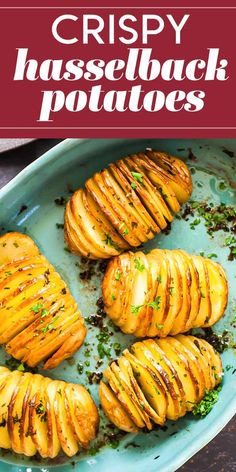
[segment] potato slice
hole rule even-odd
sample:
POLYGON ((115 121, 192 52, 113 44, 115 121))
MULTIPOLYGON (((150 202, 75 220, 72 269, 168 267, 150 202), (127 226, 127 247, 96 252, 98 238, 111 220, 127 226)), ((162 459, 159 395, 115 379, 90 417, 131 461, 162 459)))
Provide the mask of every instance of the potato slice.
POLYGON ((148 306, 149 296, 152 280, 148 268, 148 264, 146 256, 140 251, 139 251, 132 256, 130 265, 131 281, 130 279, 131 288, 128 307, 127 305, 127 316, 124 324, 122 321, 122 314, 120 318, 119 325, 123 331, 129 333, 133 333, 137 336, 145 336, 147 327, 150 322, 150 311, 148 306))
POLYGON ((134 433, 139 431, 137 427, 130 418, 124 409, 121 404, 117 399, 115 395, 112 391, 111 388, 101 381, 99 388, 99 396, 101 404, 105 414, 111 422, 112 422, 120 429, 127 432, 134 433))
POLYGON ((168 221, 172 221, 173 219, 172 212, 176 213, 180 210, 180 206, 178 201, 173 190, 170 185, 168 180, 167 175, 154 161, 148 159, 145 155, 141 155, 142 163, 147 172, 147 175, 152 183, 155 187, 159 191, 162 198, 161 204, 163 213, 168 221))
POLYGON ((191 287, 191 274, 187 263, 185 258, 181 252, 177 250, 172 251, 172 256, 176 260, 180 272, 180 276, 182 281, 182 305, 171 329, 170 334, 174 335, 175 334, 184 331, 188 322, 191 310, 190 285, 191 287))
MULTIPOLYGON (((152 406, 152 401, 153 395, 148 391, 146 398, 142 391, 134 375, 133 370, 129 361, 126 357, 122 356, 118 361, 119 366, 125 376, 129 386, 135 394, 138 400, 141 407, 145 412, 151 420, 157 424, 163 424, 164 420, 152 406)), ((152 429, 152 424, 151 426, 149 429, 152 429)))
POLYGON ((37 450, 36 446, 33 440, 34 430, 30 426, 29 414, 30 408, 31 399, 36 395, 39 389, 41 384, 42 376, 37 374, 24 373, 24 376, 29 376, 29 384, 24 398, 23 407, 22 423, 20 439, 21 441, 21 447, 24 454, 31 457, 36 454, 37 450))
POLYGON ((202 352, 206 352, 210 363, 211 369, 211 374, 212 384, 213 388, 221 382, 223 374, 222 365, 222 363, 219 355, 210 344, 203 339, 200 340, 204 347, 201 348, 202 352))
POLYGON ((183 331, 187 331, 192 328, 193 324, 195 321, 199 311, 201 300, 201 295, 199 283, 199 276, 196 268, 193 262, 192 257, 193 256, 189 256, 186 252, 181 250, 182 251, 179 251, 185 259, 190 272, 191 285, 190 286, 190 291, 191 309, 185 327, 183 331))
POLYGON ((155 234, 160 232, 160 228, 155 217, 155 208, 150 197, 148 192, 143 184, 143 178, 145 177, 142 171, 139 167, 132 164, 129 160, 125 159, 123 160, 119 160, 117 164, 123 175, 129 183, 131 189, 130 194, 131 202, 135 207, 141 210, 142 215, 146 216, 147 213, 149 217, 147 221, 147 228, 146 232, 147 240, 152 238, 155 234), (142 177, 138 180, 134 178, 133 173, 136 173, 142 177), (138 204, 138 207, 135 206, 138 204))
POLYGON ((160 269, 159 282, 158 280, 156 296, 155 295, 154 301, 157 300, 153 310, 152 317, 152 321, 149 326, 149 330, 148 332, 151 337, 158 335, 159 336, 166 336, 165 321, 168 315, 170 300, 170 293, 171 279, 170 266, 167 258, 161 257, 160 250, 153 250, 151 254, 158 257, 157 261, 160 261, 160 269))
POLYGON ((205 391, 205 381, 204 376, 201 370, 200 366, 192 352, 187 349, 178 339, 170 337, 169 341, 176 350, 176 351, 180 353, 186 365, 188 365, 192 382, 194 386, 196 394, 196 402, 197 404, 204 395, 205 391))
POLYGON ((30 375, 22 375, 20 380, 17 385, 11 398, 8 408, 8 429, 11 445, 14 452, 19 453, 23 453, 24 449, 22 448, 21 439, 22 433, 24 430, 24 412, 23 410, 24 398, 28 389, 30 380, 31 380, 30 375))
POLYGON ((147 402, 140 400, 137 396, 134 390, 131 385, 128 376, 128 381, 127 379, 119 365, 118 365, 114 362, 112 363, 111 363, 110 367, 112 371, 118 380, 124 390, 130 399, 132 403, 136 407, 138 411, 140 416, 144 422, 148 430, 152 430, 152 424, 146 411, 147 407, 147 402))
POLYGON ((199 276, 199 281, 201 297, 201 300, 199 312, 194 322, 193 327, 199 327, 203 326, 205 322, 208 322, 211 318, 212 309, 211 311, 210 289, 208 271, 206 262, 203 257, 197 256, 192 256, 193 262, 198 272, 199 276))
POLYGON ((214 388, 215 384, 215 380, 214 373, 211 368, 211 364, 212 360, 211 354, 204 343, 202 339, 193 337, 193 336, 188 337, 192 340, 198 349, 200 354, 205 361, 205 367, 209 374, 210 389, 214 388))
POLYGON ((143 227, 145 231, 146 237, 147 239, 151 239, 155 235, 155 231, 158 230, 158 226, 156 224, 152 219, 143 205, 140 199, 135 191, 135 185, 131 186, 132 182, 131 183, 131 179, 127 178, 127 173, 131 177, 127 168, 122 160, 118 162, 121 164, 122 172, 118 165, 112 164, 109 165, 109 170, 125 193, 127 197, 130 201, 129 202, 130 206, 133 206, 137 215, 139 222, 143 227))
POLYGON ((142 242, 146 242, 146 226, 142 224, 142 220, 140 220, 139 215, 133 204, 130 206, 132 193, 131 192, 130 196, 126 194, 116 181, 112 173, 106 169, 100 172, 105 183, 105 187, 116 201, 116 204, 121 205, 124 211, 124 215, 122 211, 124 217, 122 225, 119 229, 120 234, 124 237, 131 231, 134 236, 140 241, 140 245, 142 242))
MULTIPOLYGON (((84 324, 83 320, 79 319, 75 322, 74 322, 70 330, 66 330, 65 335, 66 338, 64 342, 45 363, 44 366, 45 369, 53 369, 59 365, 63 360, 70 358, 73 354, 75 352, 80 348, 84 341, 85 336, 87 331, 84 324)), ((54 341, 54 348, 55 346, 55 339, 54 341)))
POLYGON ((17 260, 22 259, 25 257, 35 256, 39 254, 39 251, 32 239, 25 235, 15 232, 10 232, 0 236, 0 250, 1 248, 0 257, 0 266, 10 263, 17 260))
POLYGON ((57 430, 57 426, 54 405, 56 393, 60 387, 60 381, 52 380, 45 385, 45 398, 47 406, 47 412, 48 434, 48 457, 53 458, 59 454, 61 447, 57 430))
POLYGON ((124 351, 124 356, 128 359, 131 364, 136 377, 136 380, 154 411, 157 413, 158 417, 155 422, 158 424, 163 424, 166 418, 167 409, 167 405, 168 401, 164 383, 162 378, 159 373, 159 369, 156 369, 155 363, 150 362, 148 356, 144 356, 147 350, 141 345, 144 343, 135 343, 132 347, 133 355, 127 350, 124 351))
POLYGON ((210 389, 211 385, 211 382, 210 375, 206 360, 201 354, 199 350, 199 349, 195 343, 195 338, 191 337, 192 336, 187 336, 180 334, 178 334, 175 338, 189 351, 187 352, 191 352, 194 357, 195 357, 199 370, 203 374, 204 378, 204 392, 206 389, 210 389))
MULTIPOLYGON (((79 211, 78 225, 80 228, 80 232, 83 234, 84 242, 90 254, 94 254, 97 258, 102 258, 106 252, 104 249, 105 236, 102 241, 99 237, 99 233, 97 230, 97 222, 91 213, 89 206, 85 207, 86 201, 84 197, 84 190, 78 190, 73 196, 71 200, 71 205, 73 214, 75 214, 78 207, 79 211)), ((117 254, 113 247, 113 251, 109 251, 111 255, 117 254)))
POLYGON ((119 379, 112 371, 110 367, 105 369, 104 374, 117 398, 120 402, 122 406, 131 419, 138 428, 142 428, 146 425, 143 418, 140 414, 139 408, 135 405, 128 395, 119 379))
POLYGON ((152 151, 146 151, 147 156, 160 166, 167 174, 168 179, 174 192, 178 200, 181 204, 187 201, 192 192, 192 182, 191 175, 183 161, 175 157, 163 152, 152 151))
MULTIPOLYGON (((14 394, 15 389, 17 389, 17 386, 20 381, 22 376, 22 372, 16 371, 11 375, 7 375, 9 376, 4 377, 2 382, 0 385, 0 447, 7 449, 11 448, 11 442, 8 423, 9 421, 9 411, 11 408, 11 401, 14 394)), ((11 422, 11 417, 10 420, 11 422)))
POLYGON ((187 410, 191 410, 191 404, 196 402, 197 397, 195 387, 196 386, 191 374, 188 364, 185 359, 180 352, 175 349, 171 342, 171 337, 166 338, 158 340, 158 344, 165 353, 174 367, 182 384, 184 387, 186 398, 187 410))
POLYGON ((170 300, 168 313, 166 318, 164 322, 164 333, 169 334, 177 318, 182 307, 183 299, 183 286, 182 279, 178 264, 176 260, 172 255, 172 252, 167 250, 163 250, 163 256, 168 260, 170 271, 170 285, 169 290, 170 300))
MULTIPOLYGON (((167 396, 167 400, 166 418, 174 420, 181 416, 186 412, 185 403, 185 396, 184 392, 183 387, 179 378, 176 371, 160 347, 156 340, 151 340, 149 339, 144 341, 145 351, 143 348, 143 353, 148 361, 150 368, 154 368, 156 373, 164 388, 165 392, 167 396)), ((136 355, 140 355, 139 353, 136 355)))
POLYGON ((60 381, 58 384, 57 390, 54 399, 54 410, 56 422, 57 430, 58 437, 62 448, 66 455, 70 457, 76 454, 79 448, 76 440, 70 423, 68 419, 64 398, 65 398, 65 382, 60 381))
POLYGON ((223 268, 218 264, 210 260, 207 260, 206 263, 208 271, 209 283, 210 293, 210 297, 212 309, 210 318, 205 320, 204 327, 210 326, 218 321, 222 316, 227 306, 228 296, 228 286, 226 277, 223 268))
POLYGON ((108 265, 102 282, 102 292, 105 309, 110 318, 115 322, 119 319, 121 311, 126 302, 125 301, 127 293, 127 280, 129 276, 130 272, 130 263, 133 253, 127 252, 118 257, 111 260, 108 265))
MULTIPOLYGON (((29 326, 36 322, 36 320, 40 319, 42 310, 34 311, 34 307, 41 306, 43 310, 46 310, 53 313, 55 310, 53 305, 58 298, 58 294, 60 286, 55 289, 54 284, 53 283, 45 287, 45 282, 43 276, 41 276, 39 282, 29 286, 31 287, 23 291, 22 302, 15 296, 11 302, 10 316, 7 316, 9 312, 7 306, 2 311, 0 316, 4 318, 1 324, 1 328, 0 343, 15 342, 14 337, 21 335, 21 332, 29 326)), ((17 339, 17 345, 19 345, 19 339, 17 339)))
MULTIPOLYGON (((17 358, 21 359, 25 362, 28 362, 28 360, 33 354, 34 349, 41 351, 42 344, 50 342, 51 338, 54 338, 56 334, 55 330, 60 324, 69 325, 71 320, 77 320, 78 316, 70 306, 65 312, 60 310, 60 306, 58 306, 57 313, 53 312, 49 317, 43 317, 41 320, 39 317, 31 324, 24 329, 7 344, 6 349, 10 354, 17 358), (65 319, 64 313, 69 317, 65 319)), ((42 356, 43 361, 44 356, 42 356)))
POLYGON ((116 247, 123 248, 123 250, 129 248, 129 245, 124 239, 114 228, 103 212, 100 209, 100 208, 93 199, 86 189, 83 192, 83 198, 85 209, 89 209, 94 218, 96 219, 98 230, 101 236, 100 236, 103 243, 103 248, 105 245, 105 250, 107 253, 107 257, 110 253, 113 255, 117 253, 116 247), (112 246, 110 240, 106 244, 107 235, 110 235, 111 241, 115 244, 112 246))
MULTIPOLYGON (((171 214, 168 213, 168 209, 166 208, 165 203, 161 195, 157 189, 152 183, 152 182, 148 177, 148 175, 143 174, 142 183, 142 187, 145 189, 149 196, 148 205, 146 202, 145 204, 159 228, 162 230, 166 228, 168 221, 172 221, 173 218, 171 214), (167 216, 169 217, 167 220, 167 216)), ((142 171, 142 167, 134 166, 134 171, 138 172, 142 171)), ((140 196, 144 193, 140 191, 140 196)), ((143 203, 144 205, 144 198, 143 203)), ((141 189, 141 184, 140 187, 141 189)))
POLYGON ((47 399, 45 393, 46 386, 51 380, 47 378, 41 377, 38 391, 35 394, 31 399, 29 407, 29 425, 32 439, 37 449, 41 456, 45 458, 48 457, 48 454, 50 446, 48 443, 48 439, 49 435, 47 417, 47 399))
POLYGON ((91 440, 93 440, 96 436, 99 424, 99 417, 97 409, 95 404, 92 398, 86 389, 82 385, 74 384, 67 384, 65 392, 68 401, 74 428, 78 436, 78 438, 83 447, 87 448, 91 440))
MULTIPOLYGON (((121 205, 117 205, 116 201, 112 198, 111 194, 106 191, 104 194, 104 184, 101 177, 98 173, 94 175, 93 179, 89 179, 86 183, 86 188, 96 202, 109 220, 118 233, 121 233, 122 223, 126 222, 125 218, 125 214, 123 209, 121 205)), ((122 236, 129 245, 132 241, 132 245, 137 246, 140 244, 140 241, 129 233, 122 236)), ((118 252, 121 252, 118 247, 118 252)))

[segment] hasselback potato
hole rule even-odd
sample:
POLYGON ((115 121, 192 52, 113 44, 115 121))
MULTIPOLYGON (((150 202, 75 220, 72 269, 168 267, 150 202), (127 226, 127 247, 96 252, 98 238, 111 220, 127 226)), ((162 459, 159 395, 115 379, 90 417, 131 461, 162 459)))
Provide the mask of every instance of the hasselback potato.
POLYGON ((65 214, 65 238, 69 248, 73 253, 93 259, 106 258, 117 255, 130 248, 135 247, 153 238, 155 234, 166 228, 167 224, 173 220, 173 215, 179 211, 181 205, 188 200, 192 191, 192 183, 190 173, 184 162, 165 153, 149 150, 145 152, 126 157, 111 164, 105 169, 96 173, 85 182, 85 188, 76 191, 67 204, 65 214))
POLYGON ((222 369, 220 356, 209 343, 204 340, 192 336, 178 335, 174 337, 168 337, 164 339, 149 339, 133 344, 130 350, 126 349, 118 360, 112 362, 104 372, 107 383, 101 382, 100 387, 100 402, 107 417, 119 428, 128 432, 136 432, 145 427, 151 431, 154 423, 162 426, 167 419, 175 420, 193 410, 194 406, 201 401, 207 391, 214 389, 220 383, 222 376, 222 369))
POLYGON ((227 304, 228 294, 227 280, 223 269, 220 265, 207 258, 188 254, 181 250, 171 250, 155 249, 146 255, 140 251, 135 253, 127 252, 112 259, 109 263, 102 284, 102 293, 106 312, 115 324, 125 333, 131 333, 138 337, 148 337, 173 335, 185 332, 192 328, 199 327, 207 327, 216 323, 223 314, 227 304))
POLYGON ((58 380, 52 380, 37 374, 25 373, 18 371, 10 371, 4 367, 0 367, 0 447, 13 450, 14 452, 32 456, 38 452, 43 458, 55 458, 62 449, 66 455, 72 456, 80 450, 89 446, 90 441, 94 439, 97 431, 99 420, 97 409, 90 395, 83 386, 58 380))
POLYGON ((48 369, 56 367, 61 362, 72 355, 82 344, 86 333, 86 329, 77 305, 65 283, 45 257, 41 254, 31 238, 19 233, 8 233, 0 237, 0 344, 6 344, 6 349, 9 354, 32 367, 45 360, 44 368, 48 369))

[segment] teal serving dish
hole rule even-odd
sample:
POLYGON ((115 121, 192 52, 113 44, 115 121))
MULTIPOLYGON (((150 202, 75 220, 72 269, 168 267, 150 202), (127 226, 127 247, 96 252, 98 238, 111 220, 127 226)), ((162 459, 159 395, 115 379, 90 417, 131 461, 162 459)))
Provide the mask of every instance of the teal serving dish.
MULTIPOLYGON (((184 159, 191 169, 194 186, 192 200, 200 202, 212 202, 214 206, 222 203, 236 208, 236 144, 236 140, 156 140, 152 139, 138 140, 93 140, 67 139, 49 151, 26 168, 0 191, 0 229, 1 233, 11 230, 25 232, 33 238, 42 252, 57 269, 68 284, 79 305, 82 314, 86 317, 97 311, 96 301, 101 296, 100 287, 102 275, 97 265, 90 280, 82 280, 79 274, 84 270, 84 262, 66 251, 62 228, 64 207, 55 203, 56 198, 62 196, 68 198, 72 189, 78 188, 93 173, 121 156, 143 150, 147 147, 169 152, 184 159)), ((106 424, 101 412, 101 426, 99 436, 88 453, 70 459, 63 456, 54 461, 40 460, 36 458, 27 458, 2 450, 0 454, 0 472, 46 471, 54 467, 59 472, 79 471, 116 472, 123 470, 127 472, 173 472, 216 436, 236 412, 236 384, 235 380, 236 362, 232 339, 230 338, 231 347, 223 352, 222 357, 225 372, 219 400, 205 418, 199 419, 189 414, 175 423, 169 422, 165 430, 158 428, 149 434, 125 435, 118 441, 106 436, 106 424), (107 443, 97 451, 99 444, 107 443)), ((191 225, 198 216, 197 214, 187 219, 175 218, 170 233, 159 235, 144 247, 145 252, 155 247, 170 248, 182 248, 191 253, 214 254, 226 270, 229 283, 229 303, 225 316, 213 329, 219 334, 229 330, 231 338, 236 325, 236 293, 235 289, 236 259, 228 261, 229 249, 225 241, 228 234, 222 230, 216 231, 211 238, 208 234, 204 219, 200 217, 200 222, 191 225)), ((85 356, 87 347, 83 346, 69 362, 64 362, 57 368, 49 372, 38 369, 42 373, 52 377, 80 383, 88 386, 98 405, 98 384, 88 385, 88 370, 80 374, 78 367, 87 359, 87 369, 92 372, 97 359, 98 328, 89 325, 87 340, 91 349, 89 359, 85 356)), ((122 348, 131 344, 134 338, 122 334, 109 327, 112 331, 110 348, 112 357, 115 357, 114 344, 119 343, 122 348)), ((0 348, 0 363, 4 364, 7 358, 4 348, 0 348)), ((101 371, 105 368, 109 360, 105 355, 101 371)))

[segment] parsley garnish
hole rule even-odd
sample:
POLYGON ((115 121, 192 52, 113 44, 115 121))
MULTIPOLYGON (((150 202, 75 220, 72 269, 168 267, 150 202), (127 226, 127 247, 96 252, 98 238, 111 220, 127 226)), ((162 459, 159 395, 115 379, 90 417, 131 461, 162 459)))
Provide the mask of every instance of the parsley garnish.
POLYGON ((161 297, 159 296, 157 296, 154 301, 149 302, 148 301, 147 306, 152 308, 156 310, 159 310, 160 309, 160 305, 161 297))
POLYGON ((115 280, 118 281, 119 281, 122 275, 122 272, 117 272, 115 276, 115 280))
POLYGON ((212 253, 211 253, 206 256, 210 259, 219 257, 216 255, 218 254, 212 253))
POLYGON ((195 227, 201 223, 201 222, 200 218, 195 219, 193 222, 190 223, 190 229, 195 230, 195 227))
POLYGON ((205 394, 203 398, 198 404, 194 406, 193 410, 192 410, 194 415, 199 415, 203 417, 207 415, 212 409, 214 404, 218 401, 219 397, 219 393, 221 389, 221 386, 216 389, 211 391, 207 390, 206 389, 205 394))
POLYGON ((131 313, 134 314, 138 314, 141 307, 143 307, 143 305, 131 305, 131 313))
POLYGON ((131 172, 132 175, 136 181, 142 183, 143 175, 143 174, 136 172, 131 172))
POLYGON ((39 303, 35 304, 35 305, 31 307, 30 311, 32 311, 36 313, 40 313, 38 312, 43 308, 43 304, 42 303, 39 303))
POLYGON ((109 234, 106 234, 106 239, 102 240, 106 243, 105 244, 111 247, 114 247, 116 249, 118 248, 115 242, 114 242, 109 234))
POLYGON ((144 264, 142 263, 140 258, 135 258, 134 261, 135 265, 135 269, 139 270, 140 272, 144 272, 143 271, 145 268, 144 264))

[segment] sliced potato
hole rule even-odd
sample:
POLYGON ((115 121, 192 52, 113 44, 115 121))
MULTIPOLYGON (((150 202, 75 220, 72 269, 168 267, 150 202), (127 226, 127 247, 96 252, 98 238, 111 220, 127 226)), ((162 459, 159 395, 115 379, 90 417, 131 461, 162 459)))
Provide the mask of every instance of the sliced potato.
POLYGON ((120 429, 127 432, 134 433, 139 432, 137 427, 130 418, 113 392, 110 387, 101 381, 99 391, 99 396, 102 407, 108 419, 112 422, 120 429))
POLYGON ((6 344, 7 352, 31 366, 35 366, 43 360, 47 360, 47 368, 55 367, 66 358, 71 356, 81 345, 86 334, 86 330, 76 303, 63 280, 43 255, 42 256, 32 240, 27 236, 17 233, 8 233, 1 237, 1 253, 3 254, 5 263, 0 266, 0 344, 6 344))
POLYGON ((222 368, 219 354, 215 352, 211 345, 204 340, 192 336, 180 335, 176 337, 168 337, 164 339, 148 339, 142 342, 136 342, 131 347, 130 352, 126 349, 120 358, 104 371, 104 375, 108 383, 101 382, 99 392, 101 404, 107 417, 119 428, 129 432, 134 432, 146 426, 150 430, 154 422, 161 425, 168 419, 175 420, 184 415, 187 411, 191 411, 198 402, 204 397, 205 391, 215 388, 220 382, 222 378, 222 368))
POLYGON ((119 326, 124 333, 132 334, 138 337, 155 336, 163 337, 187 331, 195 327, 211 326, 222 316, 227 305, 228 295, 227 280, 224 271, 220 265, 202 257, 188 254, 181 250, 154 249, 147 255, 140 251, 135 253, 129 252, 118 256, 109 263, 102 284, 102 292, 105 311, 115 324, 119 326))
POLYGON ((75 384, 68 384, 62 381, 50 379, 41 375, 17 371, 10 372, 7 368, 0 368, 0 447, 13 450, 17 453, 21 453, 27 456, 33 456, 38 452, 43 458, 53 458, 57 456, 61 449, 70 457, 83 448, 87 448, 96 435, 99 421, 98 411, 91 397, 83 386, 75 384))
POLYGON ((65 238, 69 248, 73 253, 82 255, 92 259, 105 258, 122 253, 126 249, 137 246, 153 238, 155 234, 166 228, 168 222, 172 221, 175 213, 179 211, 181 204, 187 201, 192 191, 191 175, 185 164, 178 159, 163 153, 148 150, 144 153, 138 153, 119 160, 113 164, 109 164, 107 168, 97 172, 85 182, 85 188, 77 190, 67 204, 65 214, 65 238))

